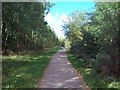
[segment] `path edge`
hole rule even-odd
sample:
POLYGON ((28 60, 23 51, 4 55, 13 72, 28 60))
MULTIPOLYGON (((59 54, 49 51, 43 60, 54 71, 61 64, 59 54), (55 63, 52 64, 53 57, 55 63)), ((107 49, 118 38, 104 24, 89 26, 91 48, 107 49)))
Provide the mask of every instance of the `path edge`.
POLYGON ((42 81, 44 77, 46 72, 48 71, 48 66, 49 68, 50 62, 51 62, 53 57, 59 50, 54 54, 53 54, 49 61, 48 65, 45 69, 43 73, 41 78, 39 78, 36 85, 35 84, 35 88, 41 88, 39 87, 41 83, 41 81, 42 81))
POLYGON ((76 70, 73 66, 68 57, 67 52, 66 53, 68 61, 71 65, 74 71, 75 71, 79 78, 82 82, 82 83, 84 86, 86 90, 91 90, 89 86, 87 85, 86 84, 84 80, 82 74, 81 76, 80 71, 76 70))

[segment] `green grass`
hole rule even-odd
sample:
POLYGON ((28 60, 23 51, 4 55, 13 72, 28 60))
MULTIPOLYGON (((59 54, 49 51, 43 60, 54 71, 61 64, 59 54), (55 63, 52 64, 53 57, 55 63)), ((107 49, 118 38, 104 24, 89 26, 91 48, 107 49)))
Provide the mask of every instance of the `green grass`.
POLYGON ((83 60, 85 59, 78 59, 70 53, 68 51, 67 55, 68 53, 68 58, 71 63, 76 70, 81 74, 86 84, 87 85, 93 90, 98 90, 96 89, 104 90, 112 88, 112 90, 116 89, 116 88, 120 89, 120 82, 113 80, 112 81, 104 78, 103 77, 99 75, 95 75, 93 71, 93 68, 89 65, 88 67, 88 63, 90 62, 83 60), (119 86, 118 84, 119 82, 119 86))
POLYGON ((52 48, 52 49, 40 52, 38 51, 32 53, 27 55, 11 56, 6 56, 2 57, 2 79, 3 77, 2 82, 2 88, 34 88, 36 85, 38 81, 42 76, 45 69, 48 65, 50 60, 51 60, 51 56, 59 50, 61 48, 55 47, 57 48, 52 48))

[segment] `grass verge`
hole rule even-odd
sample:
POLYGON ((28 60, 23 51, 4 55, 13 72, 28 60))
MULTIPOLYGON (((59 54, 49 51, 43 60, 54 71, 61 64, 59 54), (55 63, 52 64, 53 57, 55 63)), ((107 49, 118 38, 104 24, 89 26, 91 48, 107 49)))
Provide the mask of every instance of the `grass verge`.
POLYGON ((99 75, 99 76, 95 74, 94 73, 93 69, 94 68, 90 67, 87 66, 89 62, 85 61, 87 60, 82 59, 78 59, 73 55, 69 52, 67 52, 68 58, 71 63, 76 70, 82 75, 84 82, 85 80, 86 85, 88 85, 91 89, 92 90, 99 90, 97 89, 102 90, 104 90, 109 89, 107 90, 111 89, 109 90, 115 90, 120 89, 120 82, 119 82, 116 80, 109 80, 105 78, 103 78, 103 77, 99 75))
POLYGON ((38 52, 32 52, 31 54, 27 55, 11 56, 3 56, 2 59, 2 88, 35 88, 36 85, 38 81, 42 76, 45 69, 47 67, 50 60, 53 54, 57 52, 60 48, 56 47, 57 48, 53 48, 42 52, 36 51, 38 52))

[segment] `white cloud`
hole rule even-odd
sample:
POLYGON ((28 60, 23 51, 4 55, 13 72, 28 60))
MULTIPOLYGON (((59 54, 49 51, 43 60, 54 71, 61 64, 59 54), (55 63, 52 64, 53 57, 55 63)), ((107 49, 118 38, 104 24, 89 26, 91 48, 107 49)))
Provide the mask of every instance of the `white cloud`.
POLYGON ((60 16, 60 19, 62 23, 69 21, 68 20, 68 16, 65 14, 64 14, 60 16))
POLYGON ((58 17, 59 15, 59 13, 57 13, 54 15, 58 17))
POLYGON ((60 19, 64 21, 67 21, 68 17, 66 14, 64 14, 60 16, 60 19))
MULTIPOLYGON (((65 38, 64 33, 63 33, 61 25, 62 25, 62 21, 61 18, 63 17, 59 16, 59 13, 57 13, 54 15, 50 14, 52 13, 47 13, 49 14, 45 17, 46 22, 47 21, 51 28, 53 28, 55 33, 58 37, 58 38, 62 39, 65 38)), ((65 16, 64 14, 63 16, 65 16)))
POLYGON ((62 24, 65 23, 69 23, 69 21, 72 21, 72 17, 69 16, 65 14, 61 15, 60 17, 62 24))
POLYGON ((46 17, 45 15, 45 20, 50 23, 50 22, 54 22, 55 20, 51 13, 48 13, 46 17))

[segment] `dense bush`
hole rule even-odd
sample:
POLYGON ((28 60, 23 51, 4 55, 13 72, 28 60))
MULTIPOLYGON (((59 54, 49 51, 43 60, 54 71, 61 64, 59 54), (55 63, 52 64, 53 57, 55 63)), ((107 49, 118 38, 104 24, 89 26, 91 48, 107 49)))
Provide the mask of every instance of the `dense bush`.
POLYGON ((108 50, 110 51, 106 51, 104 50, 98 53, 96 57, 94 70, 95 70, 96 73, 102 74, 106 76, 109 76, 118 77, 116 78, 120 77, 119 71, 120 61, 118 59, 118 48, 114 47, 110 49, 108 50))
POLYGON ((119 40, 118 36, 119 26, 119 18, 120 20, 119 14, 120 10, 119 6, 119 2, 113 2, 115 3, 108 2, 110 3, 96 3, 96 9, 93 13, 92 11, 87 17, 90 19, 84 18, 85 14, 81 13, 73 13, 73 16, 75 17, 69 16, 73 19, 67 23, 69 25, 65 25, 67 28, 67 37, 71 43, 71 47, 70 50, 75 56, 79 58, 83 58, 89 60, 94 60, 90 62, 92 62, 94 70, 96 74, 101 74, 105 76, 120 77, 120 75, 118 71, 120 71, 119 69, 120 65, 120 61, 118 59, 118 46, 119 40), (92 21, 90 22, 86 22, 87 21, 92 21), (77 34, 73 33, 76 32, 77 32, 77 34), (85 22, 85 25, 84 23, 85 22), (78 34, 79 33, 81 34, 78 34))

